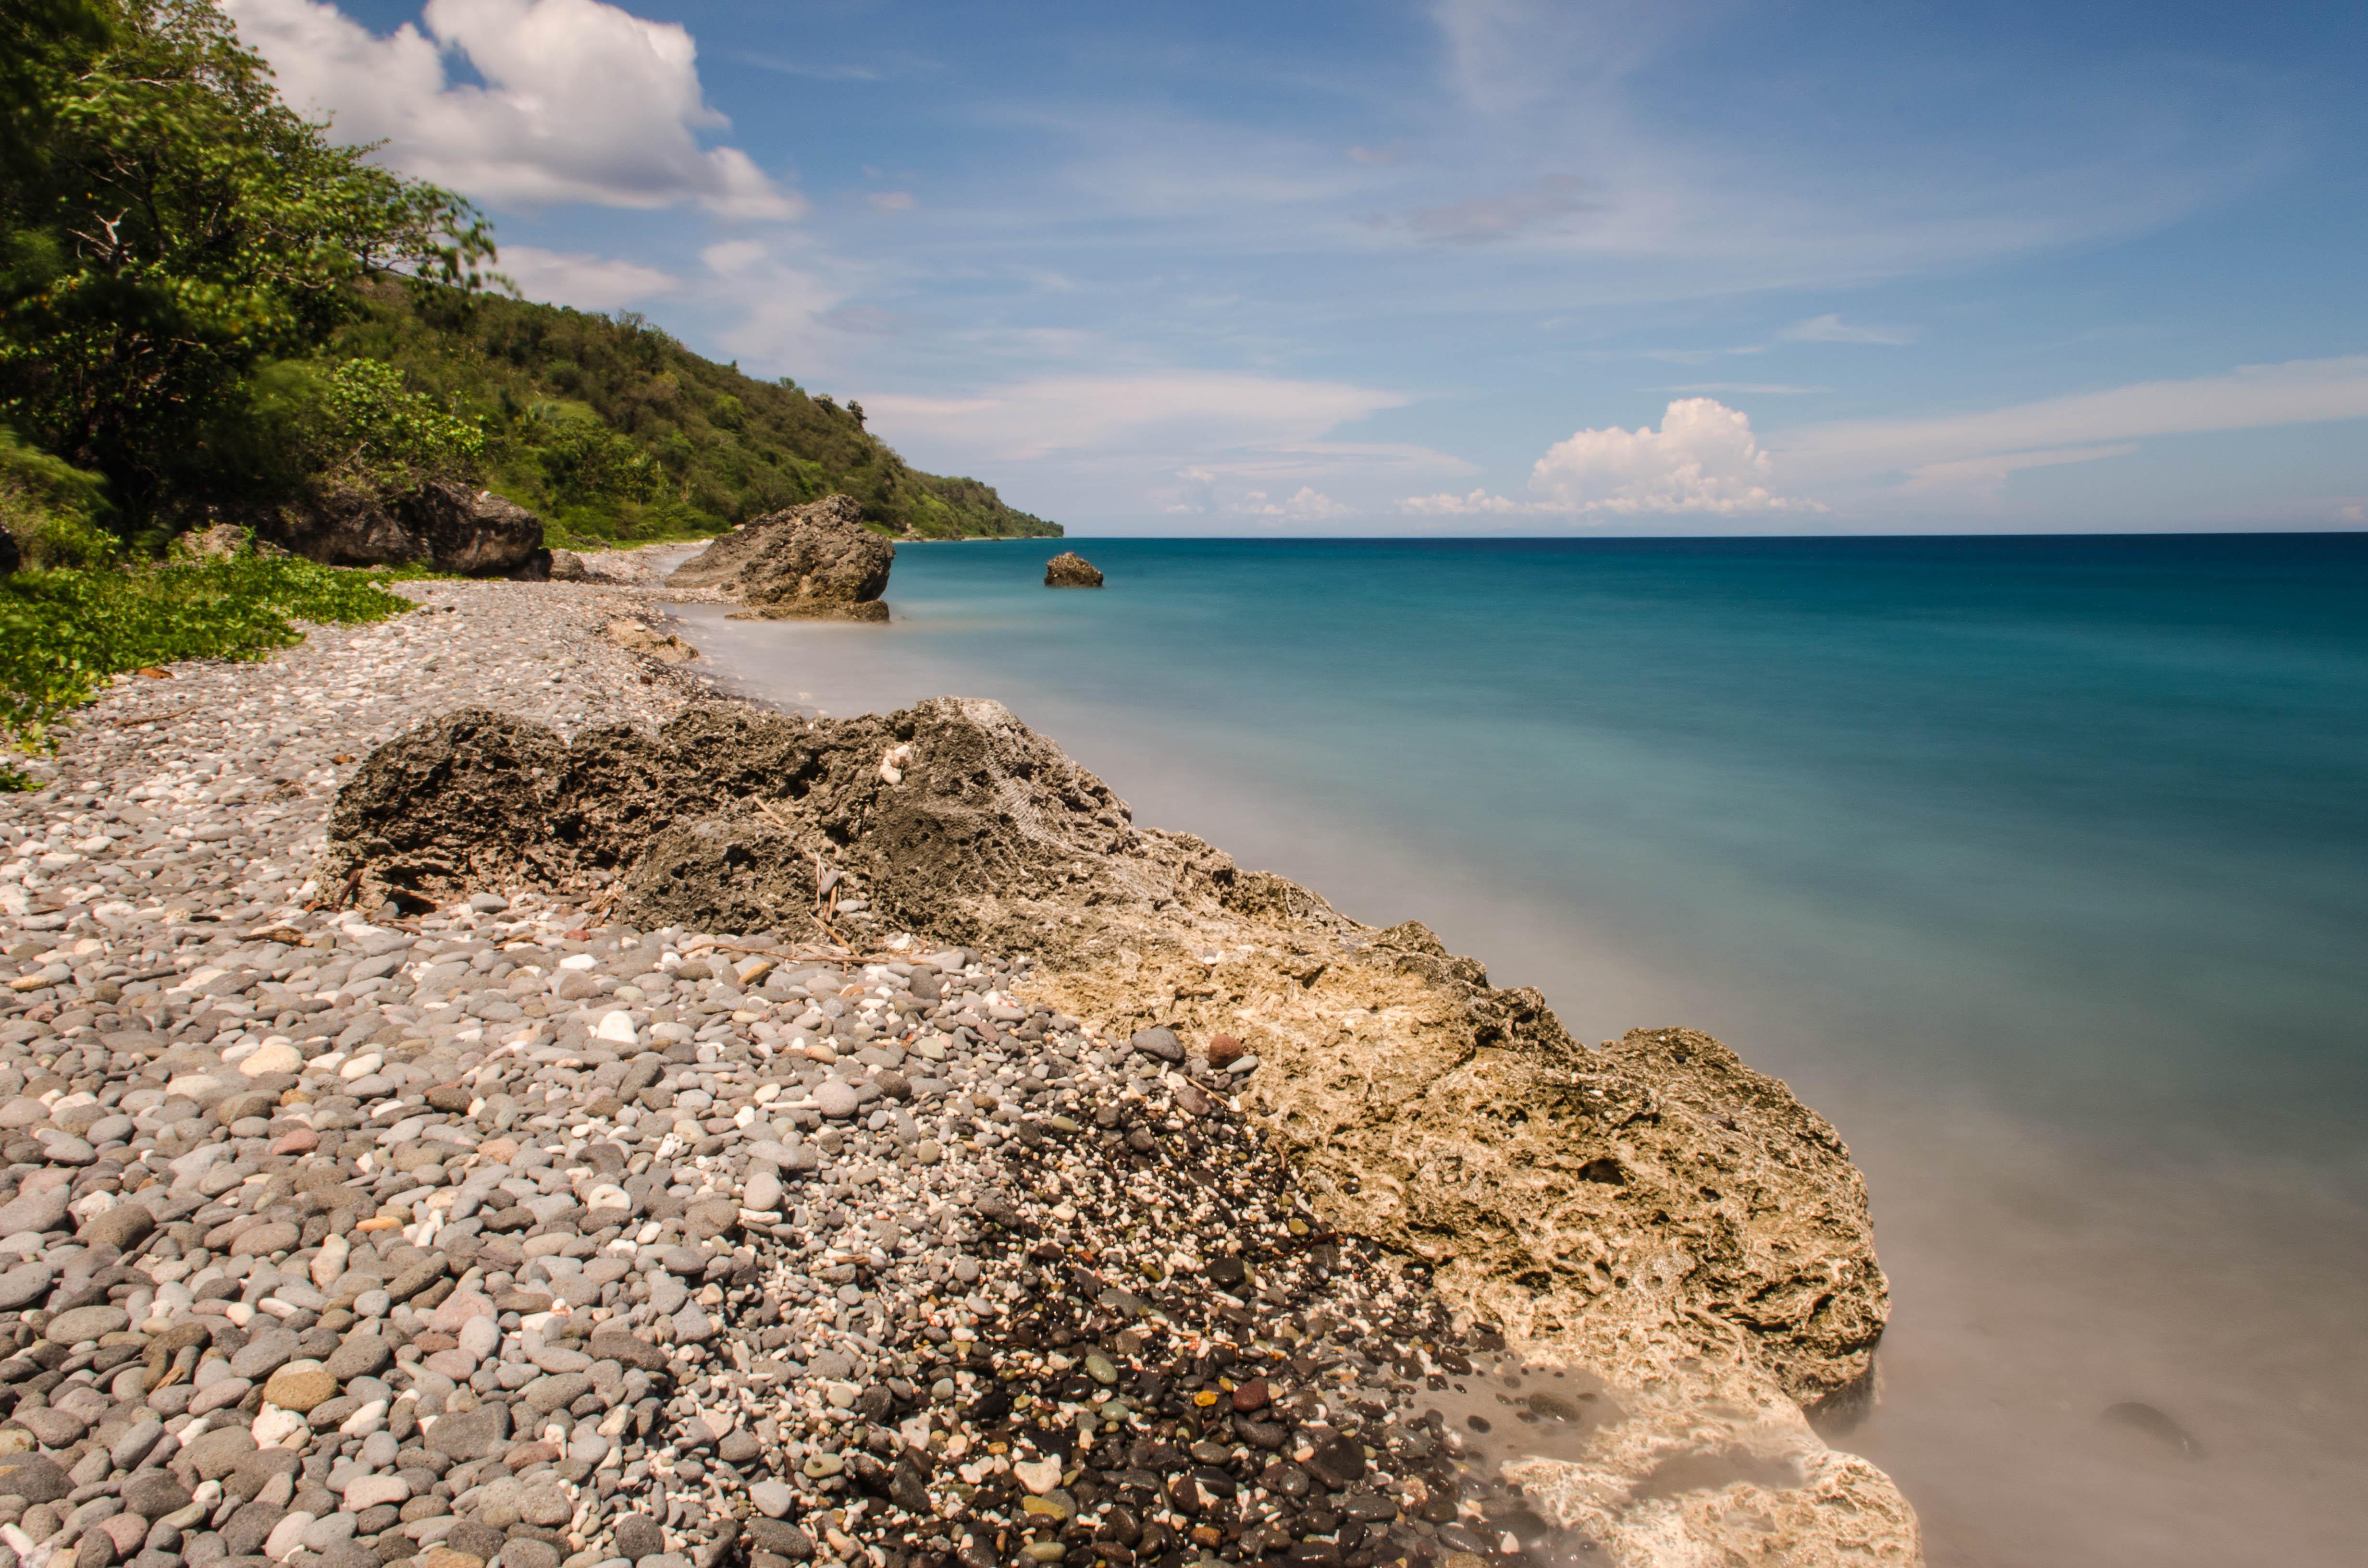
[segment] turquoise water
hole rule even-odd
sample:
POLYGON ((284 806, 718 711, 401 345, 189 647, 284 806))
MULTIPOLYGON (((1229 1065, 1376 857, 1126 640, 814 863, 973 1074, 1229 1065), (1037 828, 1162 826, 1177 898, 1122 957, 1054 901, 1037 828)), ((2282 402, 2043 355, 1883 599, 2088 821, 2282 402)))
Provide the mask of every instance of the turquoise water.
POLYGON ((1981 540, 1078 541, 1110 580, 1100 592, 1042 589, 1043 544, 906 546, 897 555, 888 629, 734 622, 690 606, 691 639, 752 692, 811 710, 888 709, 940 691, 999 698, 1111 781, 1144 822, 1194 831, 1376 923, 1420 917, 1506 983, 1537 983, 1583 1036, 1678 1022, 1714 1031, 1834 1118, 1868 1174, 1896 1301, 1881 1409, 1844 1440, 1894 1471, 1925 1515, 1936 1563, 2358 1562, 2368 1451, 2368 1165, 2360 1142, 2368 1073, 2368 538, 2286 536, 1981 540), (2098 1422, 2105 1407, 2135 1398, 2171 1415, 2205 1450, 2193 1460, 2098 1422))

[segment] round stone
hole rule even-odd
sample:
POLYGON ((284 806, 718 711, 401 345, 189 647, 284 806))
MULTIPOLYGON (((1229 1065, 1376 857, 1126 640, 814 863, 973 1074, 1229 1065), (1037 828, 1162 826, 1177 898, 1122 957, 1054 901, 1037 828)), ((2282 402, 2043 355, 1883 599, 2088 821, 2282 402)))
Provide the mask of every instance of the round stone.
POLYGON ((827 1078, 813 1090, 817 1108, 823 1116, 836 1119, 841 1119, 853 1116, 860 1102, 858 1092, 852 1085, 838 1078, 827 1078))
POLYGON ((44 1337, 55 1345, 69 1346, 97 1339, 108 1334, 120 1332, 129 1326, 129 1315, 123 1309, 110 1305, 92 1305, 68 1310, 52 1318, 44 1329, 44 1337))

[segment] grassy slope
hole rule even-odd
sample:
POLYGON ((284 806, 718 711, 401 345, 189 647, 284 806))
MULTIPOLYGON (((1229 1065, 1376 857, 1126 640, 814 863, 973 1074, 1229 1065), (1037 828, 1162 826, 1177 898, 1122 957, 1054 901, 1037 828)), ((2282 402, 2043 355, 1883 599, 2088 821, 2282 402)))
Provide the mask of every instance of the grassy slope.
POLYGON ((1010 507, 982 482, 920 473, 865 430, 847 409, 788 385, 761 381, 693 354, 664 334, 632 321, 500 298, 422 305, 404 290, 374 290, 370 318, 342 331, 332 352, 385 359, 404 369, 411 386, 484 421, 489 433, 487 486, 542 514, 554 545, 710 534, 763 513, 841 492, 857 498, 869 523, 924 538, 1061 536, 1060 527, 1010 507), (579 451, 585 430, 614 432, 660 469, 640 496, 622 494, 630 485, 572 483, 558 452, 572 426, 579 451))

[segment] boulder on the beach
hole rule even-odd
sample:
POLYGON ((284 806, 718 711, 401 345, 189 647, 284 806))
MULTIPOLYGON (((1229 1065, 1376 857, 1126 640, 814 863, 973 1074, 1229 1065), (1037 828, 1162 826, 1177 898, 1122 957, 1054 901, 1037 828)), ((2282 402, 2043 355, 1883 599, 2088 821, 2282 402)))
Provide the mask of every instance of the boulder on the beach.
POLYGON ((1104 585, 1104 574, 1074 551, 1066 551, 1048 561, 1044 581, 1047 587, 1100 587, 1104 585))
POLYGON ((880 597, 888 581, 895 546, 862 525, 860 506, 852 497, 840 494, 753 519, 715 541, 676 570, 666 580, 671 586, 720 588, 739 598, 751 615, 770 619, 831 618, 885 622, 889 611, 880 597))
MULTIPOLYGON (((1726 1559, 1912 1564, 1918 1527, 1897 1488, 1867 1460, 1829 1449, 1813 1426, 1864 1409, 1889 1303, 1860 1176, 1832 1126, 1713 1039, 1679 1028, 1643 1031, 1593 1051, 1570 1037, 1535 990, 1501 989, 1415 924, 1375 932, 1282 878, 1245 869, 1198 838, 1136 827, 1123 801, 997 703, 945 697, 893 715, 807 721, 723 703, 693 706, 653 735, 620 727, 558 734, 484 710, 448 715, 381 746, 341 791, 331 825, 333 869, 352 873, 362 907, 388 895, 413 908, 491 888, 608 893, 613 916, 640 928, 761 930, 864 950, 893 932, 979 950, 1024 949, 1036 960, 1025 997, 1167 1061, 1184 1056, 1177 1108, 1200 1119, 1236 1107, 1295 1168, 1323 1231, 1376 1239, 1478 1322, 1499 1326, 1522 1358, 1570 1367, 1607 1389, 1602 1424, 1579 1459, 1524 1459, 1506 1471, 1553 1517, 1649 1562, 1648 1543, 1675 1538, 1726 1559), (1734 1478, 1734 1485, 1671 1483, 1684 1473, 1734 1478), (1222 1034, 1243 1051, 1190 1050, 1222 1034)), ((865 1108, 837 1090, 814 1112, 834 1127, 865 1108)), ((1125 1146, 1150 1157, 1166 1140, 1137 1125, 1125 1146)), ((1008 1221, 981 1198, 980 1221, 1008 1221)))
POLYGON ((556 550, 552 551, 549 571, 549 581, 578 582, 589 580, 591 574, 582 557, 574 551, 556 550))
POLYGON ((698 650, 676 635, 661 633, 636 619, 621 619, 609 623, 605 632, 610 642, 630 652, 642 653, 668 665, 686 663, 698 656, 698 650))
POLYGON ((451 481, 431 480, 409 490, 391 492, 343 488, 319 492, 285 509, 260 530, 294 553, 332 565, 431 564, 439 570, 471 576, 538 575, 548 569, 541 521, 533 512, 493 493, 451 481))

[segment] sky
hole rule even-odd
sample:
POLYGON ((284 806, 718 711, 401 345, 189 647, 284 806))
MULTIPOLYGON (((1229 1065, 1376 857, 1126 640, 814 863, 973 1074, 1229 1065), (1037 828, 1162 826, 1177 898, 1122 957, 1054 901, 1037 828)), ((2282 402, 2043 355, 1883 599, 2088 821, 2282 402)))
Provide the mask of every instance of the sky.
POLYGON ((527 297, 643 316, 703 354, 862 403, 871 428, 923 469, 973 474, 1077 534, 1757 533, 2351 528, 2368 518, 2368 6, 1837 0, 1819 5, 1482 0, 986 6, 909 1, 222 0, 291 99, 395 167, 468 195, 495 219, 503 270, 527 297))

